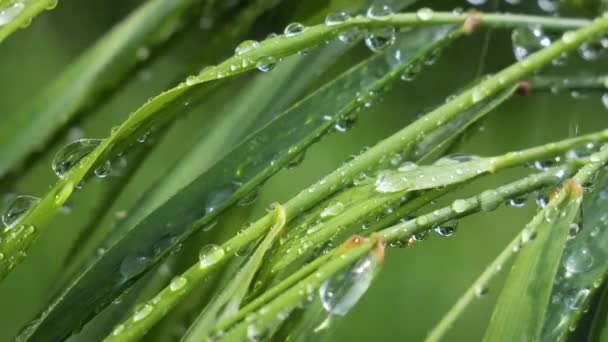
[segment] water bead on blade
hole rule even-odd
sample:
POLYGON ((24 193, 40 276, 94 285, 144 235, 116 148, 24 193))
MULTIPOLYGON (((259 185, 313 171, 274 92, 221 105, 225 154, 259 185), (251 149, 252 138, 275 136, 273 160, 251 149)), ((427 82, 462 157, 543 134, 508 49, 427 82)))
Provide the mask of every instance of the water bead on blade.
POLYGON ((346 12, 340 11, 342 12, 337 12, 328 14, 325 20, 325 25, 330 26, 338 25, 339 24, 343 22, 344 22, 350 18, 350 15, 346 12))
POLYGON ((395 43, 396 36, 394 27, 386 27, 382 28, 379 28, 372 31, 369 34, 365 39, 365 44, 371 51, 376 52, 380 52, 384 50, 390 46, 395 43))
POLYGON ((199 255, 199 262, 201 267, 208 267, 218 262, 224 256, 225 252, 222 247, 215 245, 211 244, 205 246, 200 250, 199 255))
POLYGON ((369 7, 366 12, 366 16, 371 19, 380 20, 384 20, 388 19, 389 16, 393 14, 392 10, 389 6, 385 5, 375 4, 369 7))
POLYGON ((290 37, 295 36, 303 32, 305 28, 301 23, 291 23, 286 26, 284 30, 284 34, 286 37, 290 37))
POLYGON ((57 152, 52 162, 52 168, 54 172, 59 178, 63 178, 67 172, 82 159, 93 151, 102 141, 101 139, 80 139, 65 146, 57 152))
POLYGON ((236 47, 235 51, 235 55, 241 55, 254 50, 259 47, 259 43, 257 41, 253 40, 246 40, 241 43, 236 47))
POLYGON ((429 8, 420 8, 416 13, 417 18, 421 21, 427 21, 431 20, 434 14, 433 10, 429 8))
POLYGON ((11 5, 7 6, 7 7, 0 10, 0 27, 5 25, 9 23, 22 12, 25 7, 25 5, 21 2, 15 2, 11 5))
POLYGON ((18 196, 11 201, 7 206, 3 213, 2 218, 2 222, 8 229, 18 224, 28 211, 41 201, 40 199, 32 196, 18 196))
POLYGON ((435 232, 439 235, 443 237, 449 237, 453 235, 456 231, 457 226, 458 222, 457 220, 451 220, 449 221, 441 224, 433 228, 435 232))
POLYGON ((376 260, 371 256, 367 256, 358 262, 348 270, 340 273, 333 276, 322 284, 319 289, 319 296, 323 307, 328 313, 343 316, 352 308, 365 293, 371 284, 378 268, 376 260))

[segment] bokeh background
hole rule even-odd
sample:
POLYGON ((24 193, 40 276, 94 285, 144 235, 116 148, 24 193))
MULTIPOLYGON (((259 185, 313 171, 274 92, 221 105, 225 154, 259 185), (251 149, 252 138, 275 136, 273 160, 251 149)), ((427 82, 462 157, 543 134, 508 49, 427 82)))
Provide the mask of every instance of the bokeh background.
MULTIPOLYGON (((329 338, 334 341, 420 340, 537 210, 531 197, 524 208, 501 207, 497 210, 461 220, 456 234, 448 238, 436 236, 405 249, 388 249, 385 266, 369 291, 344 319, 338 321, 329 338)), ((239 223, 257 218, 271 202, 286 200, 339 165, 351 155, 391 134, 435 106, 444 102, 445 98, 478 77, 495 72, 514 62, 510 30, 482 31, 459 40, 444 52, 436 64, 425 69, 414 82, 401 82, 370 108, 362 111, 355 126, 346 133, 334 133, 312 147, 300 167, 282 171, 265 184, 255 205, 250 209, 237 212, 239 223)), ((57 8, 36 18, 29 27, 15 34, 0 45, 0 125, 15 120, 16 108, 35 97, 54 77, 105 32, 143 1, 61 0, 57 8)), ((569 91, 556 92, 544 91, 512 99, 495 111, 457 146, 458 152, 483 155, 491 155, 603 129, 608 123, 608 109, 602 105, 601 92, 591 92, 572 97, 569 91)), ((0 196, 15 193, 41 196, 56 179, 49 165, 53 155, 62 145, 79 137, 102 138, 148 98, 167 88, 177 75, 183 75, 187 66, 194 65, 211 30, 196 27, 186 30, 162 52, 153 56, 99 106, 88 109, 85 116, 55 140, 48 153, 16 180, 1 185, 0 196)), ((93 180, 73 198, 64 213, 60 214, 34 247, 25 263, 0 284, 0 341, 7 341, 44 306, 65 269, 65 255, 80 231, 91 217, 97 202, 104 190, 104 180, 93 180)), ((213 99, 192 110, 177 123, 135 176, 112 210, 127 210, 147 186, 168 176, 165 172, 196 141, 207 134, 206 126, 232 97, 238 96, 243 83, 259 77, 272 77, 272 73, 253 73, 226 84, 213 99)), ((502 279, 490 286, 489 294, 471 305, 449 334, 448 341, 476 341, 482 336, 502 279)), ((273 31, 280 31, 287 22, 297 19, 303 4, 313 6, 323 1, 289 0, 260 19, 247 37, 258 39, 273 31)), ((582 75, 608 71, 605 57, 589 63, 573 53, 564 66, 545 68, 542 73, 554 75, 582 75)), ((528 171, 519 168, 482 179, 460 191, 460 197, 504 183, 528 171)), ((522 0, 520 4, 489 0, 479 9, 544 14, 535 1, 522 0)), ((361 44, 337 62, 326 76, 321 76, 315 86, 371 53, 361 44)), ((472 7, 467 1, 419 1, 414 8, 425 6, 438 10, 472 7)), ((594 16, 587 7, 564 8, 563 15, 594 16)))

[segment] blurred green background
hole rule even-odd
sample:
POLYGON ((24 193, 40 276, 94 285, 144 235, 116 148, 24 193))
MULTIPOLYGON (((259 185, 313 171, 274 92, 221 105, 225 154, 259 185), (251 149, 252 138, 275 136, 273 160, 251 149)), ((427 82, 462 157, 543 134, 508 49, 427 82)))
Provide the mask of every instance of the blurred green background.
MULTIPOLYGON (((449 238, 434 237, 405 249, 389 249, 383 270, 371 288, 355 308, 340 322, 329 338, 334 341, 421 340, 430 329, 493 258, 522 227, 536 210, 532 198, 524 208, 502 207, 495 212, 479 214, 461 221, 456 234, 449 238)), ((254 220, 271 202, 284 201, 342 163, 349 156, 393 133, 476 78, 501 69, 514 61, 509 30, 488 31, 484 30, 462 39, 445 51, 435 65, 426 68, 414 82, 401 82, 370 108, 361 112, 356 126, 346 133, 334 133, 312 147, 300 167, 282 171, 266 183, 254 208, 245 214, 254 220)), ((41 15, 27 28, 15 34, 0 45, 0 125, 15 119, 15 108, 31 99, 86 48, 142 1, 61 0, 57 8, 41 15)), ((458 146, 459 152, 486 155, 496 154, 603 129, 608 123, 608 109, 602 105, 599 91, 574 98, 566 91, 557 93, 545 92, 515 98, 498 109, 458 146)), ((98 138, 108 135, 111 127, 121 122, 146 99, 160 92, 197 59, 197 53, 209 32, 198 28, 187 30, 141 68, 102 105, 91 110, 65 134, 57 138, 50 152, 17 180, 1 185, 0 196, 15 193, 41 196, 55 180, 49 164, 53 154, 64 144, 80 136, 98 138)), ((0 341, 7 341, 44 306, 58 278, 65 269, 65 255, 84 223, 91 218, 97 199, 103 192, 104 180, 94 180, 74 197, 66 213, 60 214, 34 247, 24 265, 16 269, 0 286, 0 341)), ((256 77, 273 77, 270 73, 250 75, 227 83, 214 98, 191 112, 180 121, 138 172, 114 209, 127 209, 145 187, 166 176, 164 172, 198 139, 206 133, 205 126, 231 97, 237 96, 242 83, 256 77)), ((449 341, 476 341, 483 335, 501 280, 491 286, 489 295, 469 307, 448 336, 449 341)), ((280 31, 289 18, 297 18, 296 10, 303 1, 288 1, 260 19, 248 37, 259 38, 273 31, 280 31)), ((542 73, 562 75, 606 72, 606 57, 590 64, 573 54, 565 66, 546 68, 542 73)), ((534 1, 520 1, 526 4, 512 5, 502 1, 489 0, 481 9, 543 14, 534 1)), ((512 170, 476 182, 460 192, 461 197, 507 181, 524 171, 512 170)), ((342 57, 330 73, 332 75, 371 53, 360 44, 352 53, 342 57)), ((471 7, 466 1, 419 1, 416 7, 427 6, 437 10, 451 10, 457 7, 471 7)), ((565 15, 591 15, 585 9, 567 9, 565 15)))

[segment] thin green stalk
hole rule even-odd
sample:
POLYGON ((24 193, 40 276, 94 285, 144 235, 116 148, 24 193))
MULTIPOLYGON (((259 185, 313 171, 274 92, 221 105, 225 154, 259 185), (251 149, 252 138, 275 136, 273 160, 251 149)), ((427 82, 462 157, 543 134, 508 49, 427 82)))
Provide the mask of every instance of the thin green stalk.
POLYGON ((564 90, 587 90, 608 91, 608 75, 588 75, 580 76, 576 75, 554 76, 547 75, 545 76, 537 76, 533 77, 529 80, 531 92, 542 91, 550 91, 554 92, 564 90))
MULTIPOLYGON (((409 188, 386 195, 375 196, 371 194, 370 198, 358 203, 341 214, 312 228, 313 233, 298 238, 291 244, 286 245, 284 249, 289 251, 297 249, 299 253, 280 253, 277 258, 277 262, 272 272, 282 269, 312 249, 326 241, 338 232, 341 227, 346 227, 385 208, 400 199, 411 188, 409 188)), ((461 182, 475 178, 485 174, 485 170, 478 168, 469 168, 474 171, 468 176, 465 170, 461 179, 454 175, 460 170, 468 169, 465 165, 469 163, 478 164, 484 164, 484 159, 491 168, 489 172, 493 173, 503 169, 523 165, 539 159, 547 158, 551 156, 565 152, 575 147, 591 142, 598 143, 608 140, 608 129, 600 132, 552 143, 515 152, 511 152, 501 156, 489 157, 451 165, 444 171, 450 175, 449 181, 455 180, 461 182)), ((438 175, 435 187, 445 186, 438 175)), ((425 176, 430 179, 435 176, 431 169, 425 176)))

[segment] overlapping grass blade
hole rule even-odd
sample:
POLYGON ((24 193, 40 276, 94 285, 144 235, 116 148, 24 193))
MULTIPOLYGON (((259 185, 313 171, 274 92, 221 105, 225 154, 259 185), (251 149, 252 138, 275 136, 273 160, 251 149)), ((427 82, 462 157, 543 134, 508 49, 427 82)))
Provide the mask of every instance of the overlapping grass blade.
POLYGON ((197 228, 211 222, 225 208, 253 190, 271 175, 280 169, 333 126, 335 122, 362 105, 355 94, 370 87, 374 89, 386 86, 388 81, 397 78, 403 69, 443 43, 451 31, 446 26, 412 31, 404 36, 393 49, 382 55, 375 56, 301 102, 252 136, 157 210, 143 220, 112 247, 55 300, 29 332, 33 337, 44 332, 59 336, 67 335, 73 327, 73 317, 86 318, 105 305, 126 288, 149 267, 159 260, 197 228), (117 273, 125 259, 145 255, 149 263, 127 277, 117 273), (400 48, 404 53, 402 63, 394 63, 391 52, 400 48), (165 244, 158 254, 152 254, 153 250, 162 240, 165 244), (81 304, 76 311, 72 304, 75 299, 81 304), (323 103, 325 110, 318 110, 318 103, 323 103), (82 303, 82 298, 86 298, 87 304, 82 303))
POLYGON ((186 341, 198 341, 209 338, 215 326, 217 321, 221 320, 234 315, 238 310, 248 291, 251 286, 255 275, 262 265, 263 259, 274 243, 285 226, 286 220, 284 209, 279 204, 275 204, 274 212, 276 222, 246 263, 237 273, 228 285, 212 301, 199 316, 191 326, 182 339, 186 341))
POLYGON ((604 172, 598 184, 589 183, 594 189, 589 200, 585 202, 583 213, 581 221, 574 223, 573 230, 583 229, 573 239, 569 240, 565 247, 551 295, 554 300, 549 302, 542 330, 541 339, 548 341, 562 341, 569 333, 571 327, 575 327, 579 318, 588 306, 591 298, 603 283, 608 270, 608 217, 605 212, 608 190, 608 178, 604 172))
MULTIPOLYGON (((138 49, 152 49, 168 39, 184 19, 184 12, 201 0, 181 0, 177 1, 149 0, 142 5, 105 35, 94 45, 86 51, 55 80, 30 102, 26 102, 18 111, 12 123, 0 126, 0 178, 8 172, 16 172, 32 154, 42 149, 59 130, 74 119, 85 108, 94 104, 101 94, 124 78, 139 61, 137 54, 138 49)), ((51 1, 28 1, 39 5, 51 1)))
POLYGON ((547 308, 551 298, 551 294, 569 232, 582 203, 583 190, 580 184, 585 183, 591 179, 602 165, 608 160, 608 147, 604 147, 590 157, 590 163, 584 167, 570 180, 566 181, 564 187, 558 192, 544 209, 540 211, 526 227, 522 238, 523 248, 513 266, 498 300, 484 338, 487 342, 499 339, 516 340, 538 340, 541 336, 544 322, 547 316, 547 308))

